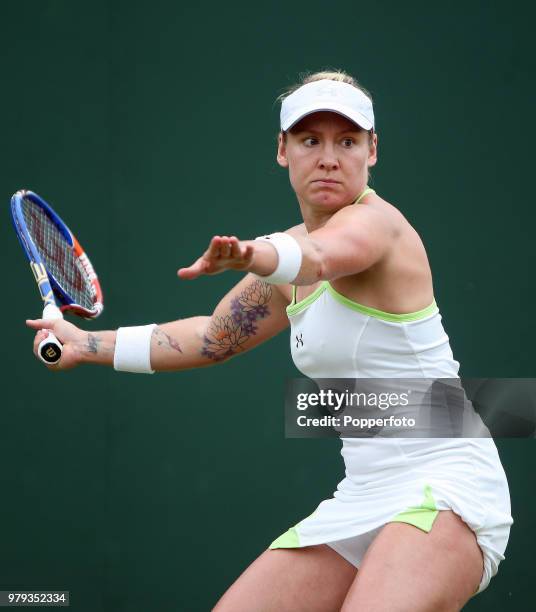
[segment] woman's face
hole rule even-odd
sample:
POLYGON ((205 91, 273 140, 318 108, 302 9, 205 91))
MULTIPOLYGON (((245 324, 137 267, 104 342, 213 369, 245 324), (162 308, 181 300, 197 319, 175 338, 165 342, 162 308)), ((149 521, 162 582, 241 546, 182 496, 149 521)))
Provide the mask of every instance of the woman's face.
POLYGON ((366 187, 368 176, 368 168, 376 164, 377 158, 377 135, 373 134, 373 143, 369 144, 369 133, 338 113, 321 111, 306 116, 287 133, 286 140, 280 133, 277 156, 277 160, 280 165, 289 169, 290 182, 301 204, 335 211, 353 202, 366 187))

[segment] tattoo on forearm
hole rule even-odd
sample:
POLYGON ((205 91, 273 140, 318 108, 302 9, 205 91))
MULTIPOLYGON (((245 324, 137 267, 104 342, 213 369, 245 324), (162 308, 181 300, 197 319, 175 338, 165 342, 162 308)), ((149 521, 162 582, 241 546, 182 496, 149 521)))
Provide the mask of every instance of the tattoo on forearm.
POLYGON ((176 340, 159 328, 158 327, 154 329, 153 334, 158 346, 161 346, 181 353, 183 352, 179 344, 176 340))
POLYGON ((243 349, 243 345, 249 338, 257 333, 258 329, 256 322, 270 315, 268 304, 272 296, 272 286, 260 280, 256 280, 242 291, 240 295, 231 301, 231 314, 226 316, 213 317, 204 340, 204 344, 201 353, 208 358, 218 361, 230 356, 243 349))
POLYGON ((89 333, 88 332, 87 347, 87 351, 94 354, 98 353, 98 348, 100 340, 96 335, 89 333))

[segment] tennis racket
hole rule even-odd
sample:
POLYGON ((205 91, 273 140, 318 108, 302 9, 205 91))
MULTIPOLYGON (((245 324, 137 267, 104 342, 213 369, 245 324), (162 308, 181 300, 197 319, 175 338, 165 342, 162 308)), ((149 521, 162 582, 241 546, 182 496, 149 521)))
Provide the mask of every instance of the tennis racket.
MULTIPOLYGON (((27 256, 44 305, 42 318, 48 320, 63 318, 63 312, 71 312, 81 317, 91 319, 99 316, 103 308, 103 296, 97 276, 87 256, 75 237, 63 221, 45 201, 34 192, 26 190, 19 190, 11 197, 11 213, 16 233, 27 256)), ((62 345, 50 330, 48 336, 38 346, 38 357, 47 364, 56 364, 62 355, 62 345)))

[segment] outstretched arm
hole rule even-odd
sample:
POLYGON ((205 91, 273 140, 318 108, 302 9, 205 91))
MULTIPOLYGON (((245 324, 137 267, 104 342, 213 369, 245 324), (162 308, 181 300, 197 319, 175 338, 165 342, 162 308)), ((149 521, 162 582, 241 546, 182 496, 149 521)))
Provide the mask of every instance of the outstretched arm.
MULTIPOLYGON (((211 316, 197 316, 158 325, 153 331, 151 339, 151 368, 158 371, 191 369, 216 364, 247 351, 276 335, 288 326, 286 311, 287 300, 275 286, 266 283, 248 274, 236 284, 220 302, 211 316)), ((68 369, 85 362, 113 366, 116 331, 86 332, 64 320, 29 320, 26 325, 38 331, 34 341, 34 352, 50 328, 64 345, 61 361, 50 369, 68 369)))
MULTIPOLYGON (((388 252, 394 238, 392 225, 387 220, 384 214, 363 206, 348 206, 338 212, 322 227, 307 234, 303 226, 296 226, 284 232, 294 237, 301 250, 302 260, 298 274, 291 282, 295 285, 310 285, 322 280, 329 280, 362 272, 380 261, 388 252)), ((278 255, 274 246, 266 242, 255 240, 240 241, 236 236, 214 236, 205 252, 191 266, 178 270, 179 276, 184 279, 193 279, 205 274, 212 275, 228 270, 246 270, 261 276, 271 275, 278 266, 278 255)))

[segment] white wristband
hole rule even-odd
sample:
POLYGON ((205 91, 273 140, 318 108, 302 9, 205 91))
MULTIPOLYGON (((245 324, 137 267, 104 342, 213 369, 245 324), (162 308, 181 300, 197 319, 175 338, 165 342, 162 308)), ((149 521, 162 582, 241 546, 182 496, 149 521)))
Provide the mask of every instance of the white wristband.
POLYGON ((297 276, 300 270, 302 261, 302 253, 301 248, 298 243, 293 237, 285 233, 277 232, 272 234, 260 237, 256 237, 255 240, 267 242, 271 244, 276 249, 278 257, 278 262, 276 270, 271 274, 267 276, 255 275, 265 282, 273 284, 284 284, 291 283, 297 276))
POLYGON ((114 370, 121 371, 139 373, 154 373, 151 367, 150 358, 150 349, 152 333, 157 324, 150 324, 150 325, 119 328, 116 333, 116 339, 114 355, 114 370))

